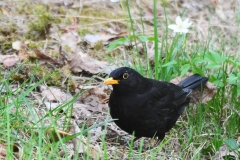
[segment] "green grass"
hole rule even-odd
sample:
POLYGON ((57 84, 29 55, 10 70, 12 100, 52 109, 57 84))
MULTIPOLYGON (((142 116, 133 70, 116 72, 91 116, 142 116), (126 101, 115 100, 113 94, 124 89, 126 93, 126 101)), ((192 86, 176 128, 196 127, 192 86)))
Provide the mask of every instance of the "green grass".
MULTIPOLYGON (((70 159, 69 152, 66 143, 76 138, 85 137, 87 141, 86 150, 81 154, 76 153, 74 159, 92 159, 92 149, 90 145, 90 138, 89 131, 100 126, 104 127, 103 134, 97 144, 100 148, 99 155, 94 159, 119 159, 119 157, 126 159, 167 159, 172 158, 201 160, 199 159, 212 159, 221 146, 226 144, 228 148, 240 156, 240 150, 236 141, 240 136, 240 63, 240 56, 230 55, 226 49, 230 45, 238 45, 237 40, 237 35, 229 42, 220 34, 218 29, 210 28, 211 33, 206 39, 197 41, 193 43, 190 39, 192 33, 184 34, 177 34, 171 38, 172 31, 168 29, 168 23, 175 21, 169 18, 165 7, 162 8, 165 14, 164 19, 160 21, 157 15, 157 9, 158 1, 154 0, 154 16, 153 25, 154 33, 146 36, 143 19, 136 21, 131 13, 131 2, 127 0, 126 3, 121 2, 121 6, 130 19, 129 24, 130 36, 123 37, 109 44, 107 51, 111 54, 116 47, 121 47, 131 41, 133 48, 129 50, 125 49, 123 53, 115 51, 114 58, 108 55, 107 59, 113 63, 119 60, 124 66, 129 66, 139 71, 142 75, 159 80, 164 80, 168 81, 178 76, 184 76, 189 71, 209 77, 209 81, 213 83, 217 86, 217 92, 214 98, 206 104, 190 105, 174 127, 158 147, 153 148, 148 139, 140 139, 135 145, 132 138, 124 145, 117 143, 118 145, 110 144, 105 133, 108 130, 107 123, 111 123, 111 119, 89 126, 83 124, 80 131, 70 136, 63 137, 56 131, 60 129, 66 131, 68 131, 73 110, 73 104, 77 98, 84 93, 78 94, 71 100, 50 111, 46 111, 31 95, 33 91, 37 91, 39 85, 45 82, 50 77, 58 73, 53 73, 38 81, 35 79, 37 67, 31 77, 12 89, 17 83, 10 78, 19 71, 24 64, 21 65, 9 73, 2 76, 0 88, 1 93, 0 102, 0 143, 6 146, 7 155, 6 159, 14 159, 14 157, 21 159, 70 159), (148 59, 147 54, 147 48, 149 43, 154 44, 155 46, 153 62, 148 59), (55 141, 47 133, 49 129, 53 130, 59 140, 55 141), (218 39, 221 43, 220 47, 213 47, 213 44, 219 42, 213 40, 213 35, 218 35, 218 39), (138 50, 137 44, 141 43, 143 50, 143 54, 138 54, 138 50), (131 63, 120 58, 124 54, 131 58, 131 63), (57 123, 60 119, 63 122, 61 129, 57 123), (159 27, 164 31, 160 37, 159 27)), ((120 136, 116 143, 120 139, 125 136, 120 136)))
MULTIPOLYGON (((224 42, 224 37, 218 36, 222 41, 221 48, 213 48, 209 45, 212 44, 211 36, 205 40, 207 43, 199 41, 196 43, 189 43, 188 38, 188 34, 176 34, 173 39, 169 38, 167 25, 168 19, 167 13, 165 12, 166 27, 164 29, 165 35, 161 41, 159 40, 157 27, 159 23, 156 16, 156 1, 154 1, 154 37, 148 37, 141 34, 135 34, 133 27, 134 23, 129 14, 131 25, 132 35, 128 37, 120 39, 109 45, 110 50, 115 45, 121 45, 133 39, 134 44, 138 44, 136 41, 140 39, 144 46, 146 46, 146 41, 152 41, 156 48, 158 48, 158 44, 161 43, 160 49, 155 49, 154 66, 150 66, 147 57, 144 62, 140 61, 138 56, 132 67, 136 69, 145 76, 168 81, 178 76, 184 76, 189 71, 209 77, 209 81, 213 83, 217 86, 217 92, 214 98, 206 104, 189 105, 186 110, 186 114, 182 116, 183 122, 177 123, 173 130, 177 136, 177 140, 180 144, 180 149, 175 153, 183 159, 202 159, 200 158, 212 159, 216 151, 231 138, 233 138, 235 143, 240 134, 239 135, 240 123, 240 118, 239 114, 240 106, 239 99, 240 101, 240 73, 240 57, 230 56, 224 49, 228 42, 224 42), (163 51, 165 51, 165 55, 164 59, 161 59, 162 55, 163 51)), ((164 144, 165 149, 170 151, 173 149, 169 144, 164 144)), ((151 153, 154 158, 158 150, 153 149, 151 153)), ((130 13, 130 8, 128 7, 128 13, 130 13)), ((239 148, 237 153, 239 156, 239 148)), ((234 152, 237 152, 236 147, 234 152)))

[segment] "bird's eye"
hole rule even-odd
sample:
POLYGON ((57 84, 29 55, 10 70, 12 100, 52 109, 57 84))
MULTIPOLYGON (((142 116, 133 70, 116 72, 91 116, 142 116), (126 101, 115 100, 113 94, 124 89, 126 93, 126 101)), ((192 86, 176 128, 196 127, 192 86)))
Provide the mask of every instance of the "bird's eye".
POLYGON ((127 79, 129 76, 129 74, 128 73, 124 73, 123 75, 123 79, 127 79))

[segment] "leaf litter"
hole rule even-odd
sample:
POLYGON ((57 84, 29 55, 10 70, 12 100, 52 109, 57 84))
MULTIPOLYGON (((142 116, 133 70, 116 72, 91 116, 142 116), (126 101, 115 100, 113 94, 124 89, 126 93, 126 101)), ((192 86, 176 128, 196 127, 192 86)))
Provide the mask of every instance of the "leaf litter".
MULTIPOLYGON (((2 23, 5 24, 10 21, 15 23, 19 31, 6 27, 0 30, 0 39, 4 41, 9 38, 12 42, 12 48, 0 50, 0 62, 7 68, 11 67, 20 63, 25 60, 31 59, 34 53, 40 64, 50 64, 56 67, 69 67, 71 71, 72 77, 77 76, 82 79, 80 81, 75 81, 79 93, 85 93, 70 106, 63 107, 62 116, 57 122, 57 130, 50 131, 59 134, 65 137, 81 132, 81 126, 85 125, 89 127, 110 118, 108 114, 108 108, 106 103, 102 103, 106 100, 111 89, 104 87, 99 79, 92 79, 91 76, 96 75, 104 75, 108 74, 119 65, 123 65, 122 61, 118 61, 111 63, 105 60, 101 59, 106 53, 106 45, 110 43, 113 39, 117 39, 126 36, 128 32, 127 19, 124 14, 119 3, 112 3, 109 1, 64 1, 41 0, 37 2, 47 4, 54 13, 61 12, 58 8, 62 7, 66 10, 64 14, 55 15, 62 17, 67 21, 70 19, 71 23, 53 24, 49 28, 49 34, 47 38, 42 40, 44 46, 33 46, 27 41, 21 40, 21 35, 27 35, 28 28, 24 21, 28 19, 32 20, 36 18, 19 13, 17 6, 9 1, 4 2, 0 2, 1 13, 8 18, 1 17, 2 23), (64 118, 69 116, 68 110, 72 107, 72 113, 69 127, 64 129, 64 118), (96 47, 98 42, 102 42, 104 46, 100 51, 95 52, 96 47), (85 49, 79 44, 85 42, 91 46, 85 49), (82 30, 87 30, 87 34, 81 35, 82 30), (66 14, 72 14, 73 16, 69 18, 66 14), (110 16, 119 16, 117 19, 110 16), (88 25, 86 20, 91 21, 88 25), (90 56, 90 52, 95 53, 90 56), (100 16, 102 11, 103 17, 100 16), (88 12, 84 13, 85 9, 88 12)), ((192 42, 206 38, 209 34, 209 30, 219 28, 224 35, 235 35, 235 28, 228 29, 229 26, 234 26, 234 10, 230 7, 235 5, 235 1, 226 2, 222 0, 215 1, 209 1, 205 0, 200 3, 188 0, 174 3, 167 2, 157 6, 157 17, 164 21, 164 12, 161 5, 165 5, 169 18, 174 21, 175 17, 185 8, 186 13, 196 24, 197 35, 189 35, 192 42), (206 19, 211 16, 211 23, 206 19)), ((131 140, 131 136, 124 136, 125 132, 121 131, 113 122, 107 125, 107 131, 102 127, 97 127, 89 131, 91 137, 89 145, 86 135, 82 135, 66 143, 68 150, 68 156, 64 151, 60 151, 61 156, 71 158, 80 153, 86 153, 90 144, 91 155, 93 159, 101 155, 101 136, 106 135, 107 148, 109 157, 111 157, 116 153, 117 158, 124 159, 128 158, 124 144, 131 140), (118 143, 115 139, 120 135, 118 143)), ((42 101, 38 101, 40 106, 44 104, 46 108, 45 112, 41 113, 36 106, 36 115, 39 113, 40 118, 49 111, 56 110, 64 105, 65 101, 70 101, 73 97, 72 93, 64 91, 57 86, 44 86, 40 85, 40 90, 42 101)), ((140 19, 143 17, 146 35, 153 36, 153 1, 139 0, 135 2, 130 2, 134 23, 141 24, 140 19), (140 8, 143 12, 138 12, 140 8)), ((208 83, 202 96, 203 104, 211 99, 216 92, 216 88, 213 84, 208 83)), ((130 64, 133 62, 130 56, 121 54, 125 49, 118 47, 117 52, 122 60, 130 64)), ((153 43, 149 42, 148 49, 148 58, 152 61, 154 48, 153 43)), ((0 156, 5 157, 4 145, 0 145, 0 156)), ((236 48, 232 48, 229 54, 236 55, 236 48)), ((213 42, 217 42, 217 35, 212 35, 213 42)), ((46 126, 51 124, 50 119, 46 119, 46 126)), ((159 27, 159 37, 163 34, 161 27, 159 27)), ((169 144, 176 144, 176 140, 170 140, 169 144)), ((144 139, 144 143, 147 147, 148 140, 144 139)), ((194 98, 194 104, 200 99, 194 98)), ((174 151, 168 155, 173 155, 178 151, 174 151)), ((222 45, 219 43, 214 43, 214 45, 222 45)), ((226 36, 226 40, 232 37, 226 36)), ((193 97, 200 97, 194 94, 193 97)), ((135 29, 140 30, 137 26, 135 29)), ((180 80, 178 78, 176 83, 180 80)))

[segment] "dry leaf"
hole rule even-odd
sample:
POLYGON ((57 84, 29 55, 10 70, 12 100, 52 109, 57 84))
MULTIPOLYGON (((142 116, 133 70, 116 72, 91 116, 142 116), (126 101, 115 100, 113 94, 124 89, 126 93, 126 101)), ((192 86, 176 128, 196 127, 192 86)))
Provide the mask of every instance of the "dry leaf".
POLYGON ((78 45, 77 47, 77 45, 80 41, 81 43, 81 38, 79 36, 77 32, 73 31, 65 33, 61 36, 60 40, 61 38, 61 45, 64 46, 66 45, 69 46, 70 49, 74 52, 78 51, 77 50, 78 45))
POLYGON ((50 35, 53 39, 57 40, 59 44, 65 48, 67 47, 69 51, 69 49, 73 52, 77 52, 79 50, 78 43, 81 42, 81 39, 76 30, 77 30, 77 25, 72 25, 68 27, 64 30, 64 33, 60 34, 60 37, 58 31, 60 30, 52 30, 51 34, 50 35))
POLYGON ((78 103, 74 103, 73 105, 73 109, 72 116, 73 117, 76 119, 83 119, 87 117, 90 117, 91 116, 91 112, 87 110, 87 108, 89 105, 82 104, 78 103))
POLYGON ((6 146, 2 144, 0 144, 0 157, 1 159, 5 159, 6 157, 6 146))
POLYGON ((89 105, 85 108, 87 109, 94 112, 103 112, 103 110, 107 110, 107 104, 102 103, 108 98, 108 95, 107 95, 104 87, 96 87, 91 89, 89 91, 82 96, 80 97, 78 101, 79 101, 84 104, 88 104, 89 105))
POLYGON ((224 160, 228 157, 229 159, 233 159, 234 158, 236 160, 238 160, 239 157, 238 156, 234 151, 229 151, 228 147, 226 146, 228 145, 224 145, 219 148, 219 151, 216 152, 215 157, 214 159, 217 160, 224 160))
MULTIPOLYGON (((69 29, 64 30, 67 32, 63 33, 59 38, 59 34, 55 31, 52 31, 51 36, 53 38, 59 41, 64 51, 67 45, 68 51, 64 52, 68 55, 64 56, 64 60, 66 60, 71 68, 72 71, 76 73, 84 71, 94 74, 97 74, 101 72, 104 73, 109 74, 112 69, 113 71, 116 67, 108 65, 108 63, 97 60, 82 52, 80 46, 77 44, 82 41, 81 40, 80 36, 78 34, 75 30, 77 26, 74 26, 69 29)), ((112 38, 116 37, 116 35, 101 34, 97 35, 88 35, 88 33, 85 37, 90 43, 94 43, 100 40, 105 41, 107 41, 112 38)))
POLYGON ((101 40, 101 37, 98 35, 94 35, 86 34, 84 37, 85 40, 90 43, 95 43, 101 40))
POLYGON ((226 20, 226 16, 225 15, 222 7, 218 5, 215 9, 215 11, 219 18, 221 18, 224 22, 226 20))
POLYGON ((62 60, 59 60, 55 58, 50 56, 43 52, 45 51, 41 50, 36 50, 38 49, 34 50, 35 55, 36 54, 40 61, 45 62, 49 62, 53 64, 59 65, 63 65, 64 64, 62 60))
MULTIPOLYGON (((11 147, 15 158, 18 159, 21 157, 22 157, 23 151, 19 146, 18 144, 12 144, 11 147)), ((0 159, 5 159, 6 157, 7 152, 6 151, 6 145, 2 144, 0 144, 0 159)))
POLYGON ((91 137, 91 142, 95 142, 96 140, 100 139, 100 136, 107 133, 102 132, 105 131, 101 128, 103 127, 98 127, 96 128, 95 128, 89 131, 89 133, 91 137))
POLYGON ((46 98, 45 101, 52 102, 64 102, 72 99, 72 95, 70 93, 66 93, 57 88, 51 87, 46 87, 42 85, 40 87, 41 92, 42 91, 41 95, 46 98))
MULTIPOLYGON (((75 155, 78 155, 80 153, 88 153, 93 159, 98 158, 99 155, 101 155, 101 151, 100 146, 99 147, 96 143, 96 145, 92 145, 88 143, 87 142, 86 138, 82 135, 79 136, 74 139, 73 140, 74 147, 75 153, 75 155)), ((70 131, 73 133, 80 133, 81 131, 81 130, 78 126, 75 121, 72 121, 71 124, 72 128, 71 126, 70 131)))
POLYGON ((0 62, 2 62, 4 66, 10 67, 14 65, 19 61, 19 57, 16 55, 0 55, 0 62))
POLYGON ((77 72, 82 72, 83 70, 89 72, 93 74, 97 74, 101 72, 104 73, 108 74, 117 67, 113 66, 109 66, 107 62, 103 62, 95 59, 86 54, 82 53, 83 52, 78 52, 78 54, 71 54, 70 56, 70 60, 68 62, 70 66, 72 71, 76 73, 77 72))

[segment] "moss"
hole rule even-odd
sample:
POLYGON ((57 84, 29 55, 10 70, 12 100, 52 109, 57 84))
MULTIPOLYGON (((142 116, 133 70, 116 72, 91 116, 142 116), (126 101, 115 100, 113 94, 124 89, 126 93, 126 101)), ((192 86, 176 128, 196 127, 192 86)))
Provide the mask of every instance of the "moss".
POLYGON ((71 53, 72 51, 72 50, 68 45, 64 45, 63 47, 64 51, 67 51, 65 52, 71 53))
POLYGON ((58 19, 51 14, 48 10, 48 6, 44 5, 36 4, 38 5, 34 5, 34 11, 36 12, 32 13, 35 15, 36 19, 28 23, 29 31, 29 35, 34 36, 35 37, 29 37, 30 38, 34 38, 36 37, 35 36, 39 36, 45 38, 46 36, 49 32, 49 30, 53 23, 56 22, 60 21, 60 19, 58 19))
POLYGON ((102 51, 104 49, 104 45, 102 41, 99 41, 95 43, 94 46, 94 51, 102 51))
POLYGON ((87 34, 93 33, 91 32, 87 29, 83 28, 79 28, 78 30, 77 28, 77 33, 82 37, 83 37, 87 34))
POLYGON ((72 23, 73 25, 74 21, 71 15, 67 16, 69 17, 66 17, 65 21, 67 25, 68 24, 71 25, 72 23))
POLYGON ((53 50, 49 52, 49 56, 56 58, 60 57, 59 56, 59 51, 57 50, 53 50))
POLYGON ((26 79, 26 75, 20 74, 18 73, 16 73, 12 75, 10 79, 11 81, 24 82, 26 79))
POLYGON ((2 26, 0 28, 0 33, 4 36, 10 36, 14 34, 16 32, 17 28, 16 24, 10 23, 6 24, 8 25, 2 26))
POLYGON ((28 47, 31 49, 34 49, 43 48, 45 44, 44 42, 39 41, 35 42, 37 41, 31 41, 28 43, 28 47))
POLYGON ((2 55, 3 54, 7 53, 9 49, 12 49, 12 41, 15 41, 16 37, 17 26, 15 24, 11 23, 7 23, 7 25, 1 25, 0 28, 0 50, 2 51, 2 55))
POLYGON ((33 52, 28 52, 29 59, 30 61, 34 61, 38 58, 36 54, 33 52))
POLYGON ((66 9, 62 6, 58 8, 58 13, 60 14, 64 14, 64 16, 67 12, 66 9))
POLYGON ((170 3, 170 1, 168 0, 161 0, 161 5, 165 7, 167 7, 170 3))

